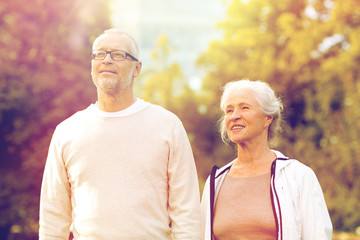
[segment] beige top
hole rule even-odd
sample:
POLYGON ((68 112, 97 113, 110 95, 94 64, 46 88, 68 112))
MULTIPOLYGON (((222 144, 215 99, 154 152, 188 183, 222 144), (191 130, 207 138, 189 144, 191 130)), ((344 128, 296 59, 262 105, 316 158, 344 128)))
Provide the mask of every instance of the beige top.
POLYGON ((214 234, 217 240, 235 240, 239 239, 244 240, 248 239, 267 240, 274 240, 277 238, 275 220, 272 208, 270 196, 270 173, 253 177, 239 178, 235 178, 227 175, 222 185, 215 205, 214 226, 214 234))
POLYGON ((131 114, 99 112, 93 105, 85 110, 77 113, 60 124, 55 131, 50 147, 42 184, 40 210, 40 240, 59 239, 69 239, 69 228, 72 223, 75 239, 88 240, 147 239, 168 240, 172 234, 175 239, 200 239, 200 209, 198 181, 192 151, 185 131, 179 119, 173 114, 156 105, 148 104, 145 108, 132 110, 131 114))

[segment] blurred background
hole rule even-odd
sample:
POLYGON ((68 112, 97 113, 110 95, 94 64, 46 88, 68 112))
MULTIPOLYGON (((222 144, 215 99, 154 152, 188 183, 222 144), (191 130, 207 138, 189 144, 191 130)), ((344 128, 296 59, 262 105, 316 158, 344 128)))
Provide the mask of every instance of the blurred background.
POLYGON ((199 184, 201 191, 205 180, 214 164, 221 166, 234 159, 236 151, 233 146, 226 146, 221 142, 217 129, 217 122, 220 117, 219 104, 222 86, 227 82, 244 78, 267 81, 284 100, 286 125, 281 140, 275 148, 311 167, 316 173, 323 189, 336 234, 333 239, 358 239, 360 235, 360 67, 360 0, 284 0, 278 1, 252 0, 74 0, 0 0, 0 240, 37 240, 40 185, 49 144, 55 126, 68 117, 96 101, 96 92, 90 76, 90 54, 92 41, 107 28, 117 27, 129 32, 137 39, 140 46, 143 69, 141 76, 135 80, 136 95, 148 101, 161 105, 177 114, 187 130, 193 149, 199 176, 199 184))

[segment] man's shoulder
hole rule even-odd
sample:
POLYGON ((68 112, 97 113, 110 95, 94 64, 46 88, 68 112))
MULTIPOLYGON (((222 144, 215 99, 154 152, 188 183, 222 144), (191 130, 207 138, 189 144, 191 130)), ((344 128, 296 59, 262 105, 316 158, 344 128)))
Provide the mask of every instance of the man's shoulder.
POLYGON ((84 123, 84 119, 86 119, 89 114, 89 109, 87 108, 82 110, 81 110, 74 113, 67 118, 65 119, 57 125, 57 128, 67 128, 67 127, 79 124, 83 124, 84 123))
POLYGON ((159 105, 154 104, 150 104, 147 109, 147 111, 150 111, 153 116, 161 119, 162 118, 165 120, 172 120, 177 122, 180 121, 180 120, 176 114, 169 110, 159 105))

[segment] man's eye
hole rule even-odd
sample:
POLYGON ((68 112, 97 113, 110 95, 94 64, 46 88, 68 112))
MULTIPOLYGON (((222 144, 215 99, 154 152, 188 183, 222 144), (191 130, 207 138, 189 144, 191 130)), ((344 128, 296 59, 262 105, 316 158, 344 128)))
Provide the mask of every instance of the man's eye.
POLYGON ((103 52, 97 52, 96 54, 95 52, 95 57, 104 57, 105 53, 103 52))
POLYGON ((125 54, 124 54, 120 52, 113 52, 112 54, 114 58, 120 59, 124 59, 125 58, 125 54))

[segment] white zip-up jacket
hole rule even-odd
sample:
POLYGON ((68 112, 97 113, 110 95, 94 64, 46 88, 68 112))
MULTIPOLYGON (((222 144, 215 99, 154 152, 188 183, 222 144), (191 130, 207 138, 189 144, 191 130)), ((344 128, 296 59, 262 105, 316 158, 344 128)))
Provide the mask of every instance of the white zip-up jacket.
MULTIPOLYGON (((276 225, 278 234, 278 240, 331 240, 332 236, 332 225, 323 194, 321 187, 314 172, 310 168, 296 160, 285 157, 282 153, 272 150, 277 155, 277 159, 273 161, 271 169, 271 197, 273 209, 276 214, 276 225)), ((214 192, 211 194, 211 176, 209 176, 205 184, 201 202, 202 228, 204 240, 211 240, 213 213, 211 207, 215 205, 218 194, 224 179, 231 166, 235 160, 220 169, 213 169, 214 179, 214 192), (212 204, 211 195, 215 196, 212 204)))

